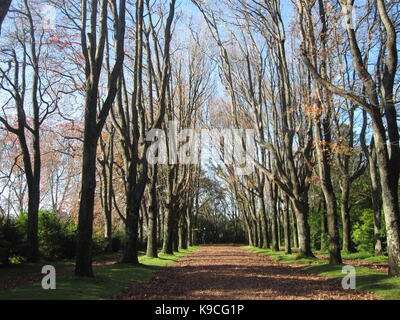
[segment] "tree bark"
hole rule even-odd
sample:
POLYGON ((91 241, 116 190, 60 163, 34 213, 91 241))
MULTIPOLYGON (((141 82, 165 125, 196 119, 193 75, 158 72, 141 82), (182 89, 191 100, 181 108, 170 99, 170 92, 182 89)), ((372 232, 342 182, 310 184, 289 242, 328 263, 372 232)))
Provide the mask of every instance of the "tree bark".
POLYGON ((12 0, 3 0, 0 4, 0 32, 1 34, 1 30, 2 24, 9 10, 12 0))
POLYGON ((140 202, 138 203, 136 195, 131 191, 128 191, 127 198, 128 201, 126 211, 126 219, 125 223, 126 239, 124 249, 123 257, 121 262, 126 264, 139 265, 138 254, 138 234, 140 207, 140 202))
POLYGON ((157 229, 157 222, 159 213, 157 193, 158 166, 153 166, 153 172, 152 179, 149 192, 149 204, 150 202, 149 211, 148 236, 147 237, 147 256, 151 258, 158 258, 158 252, 157 229))
POLYGON ((285 254, 292 254, 291 241, 291 236, 290 217, 290 201, 288 197, 286 197, 285 201, 284 212, 283 210, 284 218, 284 229, 285 249, 285 254))
POLYGON ((307 221, 308 217, 309 208, 308 203, 292 201, 292 205, 296 215, 297 228, 298 232, 298 237, 299 255, 306 257, 314 257, 311 248, 311 243, 309 226, 307 221))
POLYGON ((341 215, 342 219, 343 237, 342 236, 343 242, 342 249, 344 252, 351 253, 355 252, 351 237, 351 223, 349 203, 350 189, 350 185, 348 179, 344 178, 342 181, 341 191, 341 215))
POLYGON ((376 155, 374 147, 372 147, 371 152, 369 156, 369 167, 371 183, 371 193, 372 203, 374 214, 374 231, 375 247, 374 245, 375 251, 375 256, 379 256, 383 255, 383 246, 381 232, 381 206, 382 208, 381 193, 379 179, 379 172, 378 172, 376 155))
POLYGON ((298 228, 296 214, 295 210, 293 208, 292 212, 292 216, 293 224, 292 222, 293 228, 293 244, 294 248, 299 248, 298 232, 298 228))
MULTIPOLYGON (((93 135, 92 128, 85 131, 84 146, 82 160, 81 189, 77 236, 77 247, 75 273, 76 276, 85 277, 93 277, 92 262, 92 245, 93 223, 94 197, 96 185, 96 165, 97 139, 93 135)), ((94 120, 88 119, 85 121, 96 121, 94 120)), ((87 112, 86 117, 91 117, 87 112)))
POLYGON ((266 249, 271 247, 268 234, 268 223, 265 204, 264 197, 265 196, 261 195, 259 197, 259 208, 260 212, 259 213, 261 217, 261 223, 262 229, 261 227, 262 235, 262 248, 266 249))
POLYGON ((278 223, 277 218, 278 220, 277 214, 278 216, 277 199, 278 195, 277 194, 277 187, 273 186, 271 186, 271 217, 272 223, 271 222, 272 232, 272 250, 276 252, 280 251, 279 250, 279 238, 278 223))
POLYGON ((179 244, 178 249, 181 250, 186 250, 188 247, 187 239, 188 235, 187 224, 187 208, 185 207, 183 208, 182 209, 182 213, 179 222, 179 244))
POLYGON ((173 206, 171 203, 167 203, 165 208, 164 223, 164 231, 163 248, 162 250, 164 254, 168 254, 171 255, 174 253, 173 242, 174 241, 173 236, 174 221, 175 219, 174 215, 175 215, 173 206))

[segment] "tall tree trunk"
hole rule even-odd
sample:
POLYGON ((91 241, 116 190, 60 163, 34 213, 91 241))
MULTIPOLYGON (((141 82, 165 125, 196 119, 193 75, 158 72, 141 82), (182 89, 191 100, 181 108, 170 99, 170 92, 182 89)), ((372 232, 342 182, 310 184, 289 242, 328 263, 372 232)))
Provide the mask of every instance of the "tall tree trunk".
POLYGON ((29 262, 37 262, 39 259, 39 251, 38 228, 39 205, 40 201, 40 181, 39 184, 35 183, 28 186, 28 211, 27 234, 27 257, 29 262))
POLYGON ((174 211, 176 212, 173 217, 174 218, 173 223, 172 237, 173 241, 173 252, 179 252, 179 224, 181 213, 179 210, 178 206, 175 206, 175 207, 174 211))
POLYGON ((294 248, 299 248, 298 227, 296 215, 295 209, 292 210, 293 229, 293 244, 294 248))
POLYGON ((187 243, 189 247, 192 247, 194 245, 193 238, 193 227, 194 229, 193 220, 193 215, 192 206, 188 209, 187 218, 186 216, 187 222, 186 220, 187 226, 187 231, 188 229, 187 236, 187 243))
POLYGON ((393 185, 393 176, 394 174, 392 168, 389 163, 387 150, 383 128, 382 126, 377 126, 375 121, 374 124, 374 137, 376 148, 377 160, 382 190, 382 199, 385 218, 387 238, 387 243, 389 259, 389 276, 400 276, 400 235, 399 212, 398 187, 393 185))
POLYGON ((349 203, 350 191, 350 183, 347 177, 342 178, 341 193, 341 212, 343 232, 343 244, 342 248, 344 252, 351 253, 355 252, 351 237, 351 223, 349 203))
POLYGON ((331 143, 330 132, 328 128, 330 124, 328 120, 324 119, 323 129, 324 133, 324 137, 323 139, 320 124, 321 119, 316 119, 315 122, 317 127, 315 131, 316 132, 317 152, 319 178, 321 181, 321 187, 325 200, 327 217, 328 229, 330 264, 342 264, 339 240, 337 217, 337 209, 335 193, 334 193, 331 176, 331 169, 328 162, 330 152, 326 151, 330 147, 324 146, 325 142, 328 146, 331 143))
POLYGON ((81 183, 81 190, 78 225, 77 240, 77 251, 75 271, 75 276, 93 277, 93 272, 91 264, 92 260, 91 256, 93 225, 93 216, 96 180, 96 160, 98 140, 106 122, 110 110, 114 102, 118 89, 118 83, 122 72, 124 57, 125 21, 125 0, 120 0, 119 5, 119 12, 114 11, 114 26, 118 27, 114 31, 116 35, 116 61, 113 69, 110 75, 108 93, 98 115, 98 104, 99 85, 104 55, 106 36, 108 13, 108 1, 104 0, 100 2, 100 29, 95 21, 97 17, 97 5, 91 6, 90 13, 92 23, 90 27, 91 36, 87 38, 87 12, 88 8, 86 0, 82 0, 81 13, 82 24, 81 33, 81 41, 83 53, 85 60, 86 83, 85 102, 84 131, 81 183), (97 42, 94 35, 98 32, 100 36, 97 42))
POLYGON ((278 252, 279 250, 279 236, 277 216, 278 216, 277 200, 278 196, 277 191, 278 191, 277 186, 271 184, 271 216, 272 224, 271 222, 272 231, 272 250, 278 252))
MULTIPOLYGON (((93 216, 96 181, 96 164, 97 140, 91 129, 87 128, 85 131, 84 145, 82 161, 81 189, 77 236, 77 247, 76 258, 75 275, 82 277, 93 277, 92 262, 92 245, 93 223, 93 216)), ((86 121, 89 122, 94 121, 87 117, 86 121)))
POLYGON ((126 210, 126 216, 125 227, 126 237, 123 256, 121 263, 130 264, 136 265, 139 264, 138 255, 138 235, 140 208, 140 203, 141 197, 138 197, 135 193, 134 186, 130 185, 128 178, 128 188, 126 196, 127 201, 126 210))
POLYGON ((307 221, 308 217, 309 208, 308 203, 292 201, 292 205, 296 215, 297 228, 298 234, 299 256, 312 257, 314 256, 311 249, 311 243, 309 226, 307 221))
MULTIPOLYGON (((25 136, 23 145, 25 150, 24 156, 25 170, 30 173, 27 175, 28 191, 28 201, 27 244, 27 257, 29 262, 37 262, 39 259, 39 250, 38 227, 40 199, 41 162, 40 143, 40 137, 39 126, 36 120, 34 137, 33 140, 33 163, 34 161, 33 172, 31 164, 30 158, 27 158, 29 151, 27 151, 25 136)), ((39 119, 38 109, 37 107, 35 118, 39 119)))
POLYGON ((171 203, 167 203, 165 207, 164 222, 164 227, 163 244, 163 248, 162 250, 164 254, 168 254, 171 255, 174 253, 173 246, 173 235, 174 221, 175 219, 174 214, 175 216, 174 210, 171 203))
MULTIPOLYGON (((247 237, 249 246, 254 247, 254 243, 252 235, 252 231, 250 226, 250 222, 249 222, 247 217, 244 211, 243 211, 242 210, 242 214, 244 218, 244 222, 247 233, 247 237)), ((244 210, 244 206, 243 205, 243 210, 244 210)))
POLYGON ((285 253, 288 254, 292 254, 291 243, 291 237, 290 218, 290 201, 288 197, 287 196, 285 200, 284 213, 283 211, 284 217, 284 229, 285 249, 285 253))
POLYGON ((100 145, 103 159, 98 159, 101 167, 100 178, 100 189, 101 203, 103 210, 105 220, 104 231, 104 235, 107 242, 107 247, 105 251, 112 252, 112 214, 113 192, 113 175, 114 153, 114 147, 113 143, 114 137, 114 130, 108 133, 110 134, 108 141, 108 147, 100 137, 100 145))
POLYGON ((179 220, 179 244, 178 249, 181 250, 185 250, 188 248, 187 239, 188 232, 187 231, 187 215, 186 217, 187 212, 187 208, 183 207, 185 208, 182 208, 182 212, 181 216, 179 220))
POLYGON ((258 246, 257 239, 257 226, 255 221, 253 219, 250 224, 251 225, 250 229, 252 240, 253 246, 256 247, 258 246))
POLYGON ((369 167, 371 183, 371 193, 372 203, 374 214, 374 226, 375 252, 375 256, 379 256, 383 255, 383 246, 381 232, 381 206, 382 208, 381 193, 379 179, 379 174, 377 166, 377 161, 376 157, 375 148, 372 148, 371 153, 369 157, 369 167))
POLYGON ((138 245, 137 250, 142 250, 144 242, 144 219, 142 207, 140 207, 139 212, 139 222, 138 227, 139 225, 138 232, 139 235, 138 240, 138 245))
POLYGON ((270 248, 270 244, 268 232, 268 222, 267 217, 265 204, 264 197, 262 194, 259 198, 259 207, 261 219, 261 223, 262 227, 261 229, 262 233, 262 247, 265 249, 270 248))
MULTIPOLYGON (((333 101, 332 94, 327 90, 322 87, 315 81, 316 96, 318 97, 318 103, 321 108, 321 114, 314 115, 314 119, 316 142, 316 149, 318 166, 319 178, 321 182, 321 186, 326 203, 328 228, 330 264, 341 264, 342 260, 341 256, 337 218, 337 209, 336 198, 333 187, 331 173, 331 168, 329 162, 332 157, 332 152, 331 148, 332 138, 331 127, 332 119, 333 101)), ((321 65, 320 67, 322 76, 327 78, 327 37, 328 27, 326 19, 326 2, 323 0, 318 0, 319 8, 319 12, 322 24, 322 28, 320 35, 322 46, 322 52, 320 60, 321 65)), ((315 43, 312 43, 314 51, 315 53, 315 43)), ((314 57, 316 61, 318 57, 314 57)))
POLYGON ((163 241, 163 229, 164 223, 163 219, 164 215, 164 211, 161 206, 160 211, 160 213, 158 217, 158 224, 157 222, 158 230, 158 245, 160 245, 163 241))
POLYGON ((112 215, 110 211, 108 209, 105 218, 105 237, 108 244, 106 249, 108 252, 112 252, 113 247, 112 244, 113 241, 112 236, 112 215))
POLYGON ((257 215, 257 220, 258 236, 258 246, 259 248, 263 248, 264 244, 263 243, 263 232, 262 227, 261 216, 257 215))
POLYGON ((159 214, 157 194, 157 189, 158 167, 154 165, 153 170, 153 174, 149 192, 149 204, 150 202, 149 211, 148 236, 147 237, 147 256, 151 258, 158 258, 158 252, 157 229, 157 222, 159 214))

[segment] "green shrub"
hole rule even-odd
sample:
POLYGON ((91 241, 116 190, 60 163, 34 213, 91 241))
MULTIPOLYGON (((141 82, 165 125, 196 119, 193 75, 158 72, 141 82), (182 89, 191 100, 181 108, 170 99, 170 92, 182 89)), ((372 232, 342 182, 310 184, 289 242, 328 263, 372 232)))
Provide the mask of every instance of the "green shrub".
POLYGON ((373 211, 369 209, 365 209, 359 217, 359 221, 354 225, 353 238, 354 242, 357 246, 357 250, 361 252, 369 252, 374 253, 374 246, 375 242, 374 237, 374 215, 373 211))
MULTIPOLYGON (((76 240, 75 231, 76 228, 71 219, 68 215, 61 215, 51 211, 40 211, 39 214, 38 230, 39 246, 39 251, 42 258, 53 261, 53 260, 72 259, 75 255, 76 240)), ((18 222, 22 229, 26 232, 27 228, 27 214, 23 213, 18 218, 18 222)))
MULTIPOLYGON (((69 259, 73 259, 76 255, 76 226, 70 216, 66 214, 58 214, 54 212, 41 210, 39 213, 38 232, 39 244, 39 249, 40 255, 43 259, 51 261, 69 259)), ((93 236, 92 252, 94 256, 107 252, 109 244, 107 240, 102 236, 93 236)), ((22 240, 27 231, 28 217, 26 213, 22 213, 14 222, 16 226, 22 235, 22 240)), ((112 251, 116 252, 120 250, 122 246, 122 234, 116 233, 112 241, 112 251)), ((2 256, 1 251, 0 256, 2 256)))
POLYGON ((15 220, 3 217, 0 217, 0 263, 7 265, 10 264, 13 259, 21 260, 24 250, 24 233, 23 231, 15 220))
POLYGON ((93 237, 92 246, 92 254, 94 255, 98 255, 106 252, 107 250, 108 244, 108 240, 104 237, 99 236, 95 236, 93 237))
POLYGON ((75 256, 75 227, 68 216, 63 217, 53 212, 45 211, 41 211, 39 214, 39 230, 38 234, 39 238, 39 245, 41 256, 47 259, 54 260, 72 258, 75 256))
POLYGON ((124 249, 123 248, 125 241, 125 231, 121 228, 117 228, 113 233, 113 237, 111 243, 111 251, 115 253, 120 251, 124 249))

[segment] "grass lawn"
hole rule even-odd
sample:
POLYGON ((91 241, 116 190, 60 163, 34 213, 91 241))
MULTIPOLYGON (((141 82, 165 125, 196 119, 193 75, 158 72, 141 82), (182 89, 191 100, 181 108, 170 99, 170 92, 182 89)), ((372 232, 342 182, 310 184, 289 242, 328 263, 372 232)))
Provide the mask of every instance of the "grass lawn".
MULTIPOLYGON (((374 293, 378 297, 385 300, 400 300, 400 278, 392 278, 388 277, 387 273, 373 270, 365 267, 356 267, 357 277, 357 289, 364 290, 374 293)), ((311 258, 299 258, 297 254, 285 255, 284 252, 274 252, 269 249, 263 249, 247 246, 245 248, 259 254, 268 256, 275 260, 285 264, 298 265, 305 265, 301 268, 313 273, 335 279, 341 281, 345 275, 342 272, 342 266, 338 265, 329 265, 327 260, 311 258)), ((344 255, 345 259, 361 260, 373 262, 385 262, 385 257, 371 257, 364 253, 360 254, 352 254, 344 255)))
POLYGON ((57 290, 43 290, 40 283, 20 287, 6 291, 0 292, 0 300, 96 300, 109 298, 119 294, 125 289, 133 285, 134 283, 143 281, 151 277, 152 274, 161 268, 173 264, 179 259, 190 254, 199 248, 197 247, 192 247, 187 250, 183 250, 173 255, 168 255, 160 254, 158 259, 151 259, 143 256, 139 260, 142 265, 138 266, 134 266, 122 264, 117 264, 95 268, 95 278, 91 279, 72 277, 65 277, 57 279, 57 290))
MULTIPOLYGON (((342 252, 342 258, 344 259, 355 260, 371 262, 382 263, 388 263, 388 257, 386 256, 374 256, 370 254, 372 253, 366 252, 348 253, 342 252)), ((329 255, 329 253, 325 251, 315 251, 316 254, 329 255)))

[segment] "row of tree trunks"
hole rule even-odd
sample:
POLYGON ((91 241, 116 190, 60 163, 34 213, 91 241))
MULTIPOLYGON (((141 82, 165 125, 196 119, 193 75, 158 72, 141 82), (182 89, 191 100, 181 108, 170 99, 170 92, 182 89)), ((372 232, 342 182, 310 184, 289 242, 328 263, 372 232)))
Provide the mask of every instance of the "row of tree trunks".
MULTIPOLYGON (((303 43, 303 61, 311 73, 315 81, 331 93, 342 97, 361 107, 371 118, 376 156, 379 171, 383 209, 385 217, 387 241, 389 258, 389 276, 400 276, 400 242, 399 205, 398 192, 400 169, 398 164, 400 160, 399 132, 396 118, 397 114, 394 99, 394 86, 398 60, 397 41, 397 36, 394 24, 388 13, 388 4, 381 0, 377 0, 373 6, 376 10, 378 19, 382 25, 380 41, 381 51, 377 58, 377 64, 382 76, 376 77, 369 72, 367 67, 368 62, 363 54, 353 26, 348 8, 352 6, 353 1, 347 0, 340 0, 339 2, 345 12, 347 11, 346 21, 347 40, 351 53, 355 73, 362 80, 363 90, 363 96, 352 91, 348 91, 330 82, 319 69, 314 61, 310 59, 307 43, 303 43), (385 110, 384 115, 381 110, 385 110)), ((303 40, 311 39, 313 24, 311 16, 311 11, 316 2, 302 0, 299 7, 300 21, 302 28, 303 40)), ((319 2, 321 8, 323 3, 319 2)))

